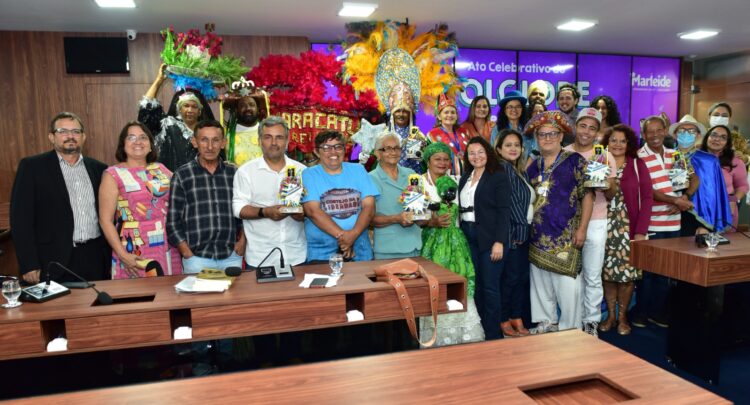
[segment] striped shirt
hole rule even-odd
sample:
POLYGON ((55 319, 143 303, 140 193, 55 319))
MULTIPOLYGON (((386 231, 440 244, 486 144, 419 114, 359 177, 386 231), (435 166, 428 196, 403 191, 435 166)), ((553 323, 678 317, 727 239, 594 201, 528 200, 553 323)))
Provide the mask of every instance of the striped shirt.
POLYGON ((166 227, 169 241, 176 248, 182 240, 186 242, 195 256, 220 260, 229 257, 234 249, 238 234, 242 229, 241 220, 233 216, 233 179, 237 170, 236 166, 221 162, 213 174, 200 165, 197 157, 175 170, 170 185, 171 194, 166 227))
POLYGON ((93 186, 81 154, 75 164, 71 165, 58 153, 59 164, 62 172, 69 198, 74 220, 73 241, 74 245, 80 243, 99 237, 101 235, 99 226, 97 209, 93 186))
POLYGON ((526 173, 520 174, 506 161, 501 160, 501 164, 508 175, 511 187, 510 194, 511 198, 510 211, 510 239, 512 249, 516 247, 515 242, 523 243, 528 239, 530 228, 528 217, 531 195, 531 190, 526 179, 526 173))
MULTIPOLYGON (((645 144, 638 152, 638 157, 641 158, 648 168, 652 183, 653 190, 658 191, 670 196, 680 196, 682 192, 677 192, 673 190, 669 174, 673 162, 672 157, 674 150, 666 148, 664 148, 663 156, 654 152, 645 144)), ((681 216, 679 212, 675 214, 666 214, 674 205, 667 203, 654 200, 651 215, 651 219, 649 227, 649 231, 654 232, 663 232, 676 231, 680 230, 681 216)))

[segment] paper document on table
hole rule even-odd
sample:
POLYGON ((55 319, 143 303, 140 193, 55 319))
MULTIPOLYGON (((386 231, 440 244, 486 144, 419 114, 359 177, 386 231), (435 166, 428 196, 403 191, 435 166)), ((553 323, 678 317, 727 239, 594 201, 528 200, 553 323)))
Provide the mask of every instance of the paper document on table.
POLYGON ((221 280, 216 280, 200 279, 194 276, 189 276, 174 286, 178 293, 184 292, 187 293, 206 293, 223 292, 227 290, 231 284, 231 281, 221 280))
POLYGON ((338 280, 341 276, 335 277, 325 275, 306 273, 303 280, 298 286, 304 288, 309 288, 312 281, 317 278, 327 278, 328 280, 325 286, 326 288, 336 286, 338 280))

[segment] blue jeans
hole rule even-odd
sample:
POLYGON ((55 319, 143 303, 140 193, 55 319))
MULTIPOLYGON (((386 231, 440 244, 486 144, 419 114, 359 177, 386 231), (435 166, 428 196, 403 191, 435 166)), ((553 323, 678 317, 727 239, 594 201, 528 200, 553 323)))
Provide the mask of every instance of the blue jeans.
MULTIPOLYGON (((667 311, 667 305, 670 289, 670 279, 664 276, 644 271, 642 280, 635 281, 636 295, 636 304, 632 311, 634 317, 639 318, 656 317, 662 319, 666 319, 667 311)), ((650 240, 674 238, 680 237, 680 231, 658 232, 648 237, 650 240)))
POLYGON ((529 255, 529 242, 527 241, 513 249, 509 249, 504 252, 505 267, 501 281, 502 287, 502 306, 501 321, 506 321, 512 319, 522 318, 524 309, 530 305, 529 272, 530 274, 529 255))
MULTIPOLYGON (((475 303, 480 317, 486 340, 501 339, 502 335, 500 331, 501 315, 501 281, 504 267, 505 259, 495 262, 490 259, 491 250, 480 251, 477 236, 476 224, 469 222, 461 222, 461 228, 467 239, 471 252, 472 260, 475 269, 476 279, 475 303)), ((506 248, 504 255, 508 253, 506 248)))
POLYGON ((195 255, 188 258, 182 258, 183 268, 183 274, 194 274, 198 273, 205 268, 218 269, 223 270, 229 267, 242 267, 242 257, 233 251, 231 255, 224 259, 217 259, 205 258, 195 255))

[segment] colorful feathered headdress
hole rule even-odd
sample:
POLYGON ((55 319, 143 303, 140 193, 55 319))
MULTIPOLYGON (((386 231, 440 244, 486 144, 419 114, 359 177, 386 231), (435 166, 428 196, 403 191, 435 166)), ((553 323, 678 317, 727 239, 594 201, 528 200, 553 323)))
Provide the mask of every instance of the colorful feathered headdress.
POLYGON ((400 107, 415 112, 419 103, 426 112, 433 112, 438 95, 446 93, 453 99, 462 88, 461 83, 453 68, 451 59, 457 54, 458 48, 454 33, 449 32, 447 25, 442 24, 427 32, 416 36, 416 26, 394 21, 347 23, 347 38, 345 45, 344 79, 350 82, 355 91, 376 90, 380 101, 379 108, 381 112, 391 113, 400 107))

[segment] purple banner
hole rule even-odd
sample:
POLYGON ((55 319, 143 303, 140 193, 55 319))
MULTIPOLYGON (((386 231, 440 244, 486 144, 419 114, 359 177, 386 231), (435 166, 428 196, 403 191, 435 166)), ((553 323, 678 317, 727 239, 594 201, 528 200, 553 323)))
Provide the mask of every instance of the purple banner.
POLYGON ((675 58, 641 57, 633 56, 632 71, 630 83, 631 89, 631 104, 630 125, 640 134, 640 120, 650 115, 656 115, 664 111, 672 122, 677 122, 679 87, 680 60, 675 58))
POLYGON ((463 122, 468 116, 469 107, 473 98, 479 95, 483 95, 489 98, 493 122, 496 118, 498 102, 503 98, 506 92, 516 89, 516 80, 517 68, 515 51, 488 50, 478 49, 461 49, 460 54, 455 63, 456 71, 458 75, 467 79, 465 83, 465 91, 458 98, 457 103, 459 115, 459 121, 463 122))
MULTIPOLYGON (((549 109, 557 109, 556 102, 556 91, 563 83, 575 83, 576 79, 576 55, 572 53, 530 52, 521 51, 518 60, 519 68, 518 79, 520 82, 520 89, 523 94, 527 94, 528 85, 534 81, 539 80, 544 80, 548 83, 548 87, 553 87, 549 93, 546 101, 549 109)), ((587 93, 588 89, 578 89, 587 93)))
MULTIPOLYGON (((493 120, 496 116, 498 102, 508 91, 519 89, 525 96, 528 84, 539 79, 545 80, 550 90, 547 100, 548 109, 556 109, 556 90, 563 82, 576 83, 581 94, 579 107, 588 107, 595 96, 608 95, 615 100, 623 123, 627 123, 639 132, 639 120, 649 115, 665 112, 673 122, 677 119, 679 89, 680 59, 671 58, 586 54, 573 53, 512 51, 502 50, 463 49, 455 60, 456 72, 465 79, 465 92, 457 98, 460 122, 466 118, 471 100, 478 95, 485 95, 490 99, 493 120)), ((417 124, 425 133, 431 129, 435 122, 434 117, 420 112, 417 116, 417 124)), ((313 50, 329 51, 329 44, 313 44, 313 50)), ((333 51, 340 52, 340 46, 335 46, 333 51)))
POLYGON ((578 89, 588 89, 587 95, 583 93, 578 107, 588 107, 596 96, 607 95, 615 101, 622 123, 628 124, 630 115, 630 100, 631 96, 630 77, 632 56, 580 54, 578 58, 578 89))

